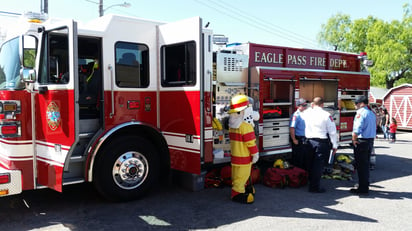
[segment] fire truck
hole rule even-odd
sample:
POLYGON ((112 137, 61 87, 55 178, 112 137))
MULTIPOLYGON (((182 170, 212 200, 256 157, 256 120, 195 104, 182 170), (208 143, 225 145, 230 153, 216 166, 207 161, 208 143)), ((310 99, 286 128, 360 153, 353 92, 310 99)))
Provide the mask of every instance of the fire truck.
POLYGON ((317 96, 324 97, 324 109, 330 113, 336 124, 340 145, 351 143, 353 121, 356 111, 354 100, 361 95, 368 96, 370 85, 370 76, 367 71, 367 67, 371 61, 367 59, 366 53, 356 54, 317 50, 282 47, 250 43, 244 44, 234 44, 226 49, 221 55, 230 62, 244 65, 244 74, 242 78, 231 77, 217 73, 217 78, 223 79, 216 84, 232 83, 231 85, 246 86, 246 93, 254 99, 254 109, 260 112, 261 118, 258 125, 259 145, 260 152, 264 155, 291 153, 288 127, 290 118, 296 108, 295 103, 297 99, 302 98, 310 102, 317 96))
POLYGON ((61 192, 64 185, 88 182, 92 182, 99 193, 109 200, 124 201, 142 197, 160 180, 171 172, 200 189, 205 169, 230 162, 230 149, 227 125, 227 109, 231 96, 241 93, 250 96, 252 108, 260 113, 260 120, 255 122, 257 139, 262 159, 291 153, 288 131, 289 118, 294 110, 294 101, 301 97, 309 100, 315 96, 323 96, 339 130, 341 143, 349 140, 352 119, 355 112, 344 105, 359 94, 367 95, 369 87, 369 75, 361 70, 361 59, 358 55, 333 52, 278 47, 248 43, 214 47, 212 31, 204 27, 201 18, 196 17, 170 23, 107 14, 86 24, 70 20, 43 19, 39 14, 26 14, 28 21, 19 24, 2 44, 0 52, 0 196, 16 195, 25 190, 48 188, 61 192))

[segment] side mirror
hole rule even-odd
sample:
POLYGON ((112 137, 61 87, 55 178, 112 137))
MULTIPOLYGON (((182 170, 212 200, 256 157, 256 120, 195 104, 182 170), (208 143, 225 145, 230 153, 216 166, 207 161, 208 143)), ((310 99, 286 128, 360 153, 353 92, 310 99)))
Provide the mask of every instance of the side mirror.
POLYGON ((31 83, 35 82, 36 78, 36 73, 34 69, 22 67, 20 71, 20 75, 21 79, 25 82, 31 83))
POLYGON ((34 68, 35 66, 36 57, 37 45, 37 38, 34 37, 29 35, 24 35, 22 36, 21 37, 20 60, 23 67, 34 68))
POLYGON ((33 36, 27 35, 22 35, 20 38, 20 50, 19 52, 20 60, 22 67, 20 71, 20 75, 21 79, 25 82, 31 82, 29 83, 35 82, 36 78, 36 74, 34 69, 36 60, 37 43, 37 39, 33 36))

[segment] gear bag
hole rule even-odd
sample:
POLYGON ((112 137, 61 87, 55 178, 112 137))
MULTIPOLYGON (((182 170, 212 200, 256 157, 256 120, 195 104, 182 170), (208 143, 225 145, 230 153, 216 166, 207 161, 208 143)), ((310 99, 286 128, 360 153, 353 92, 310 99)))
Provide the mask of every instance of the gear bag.
POLYGON ((298 167, 290 167, 292 168, 282 169, 278 169, 279 173, 285 176, 286 178, 287 185, 290 187, 298 187, 306 185, 308 182, 308 172, 298 167))
POLYGON ((273 188, 283 188, 287 185, 287 181, 286 176, 279 170, 283 170, 283 169, 272 167, 270 168, 268 168, 265 173, 263 179, 263 184, 266 186, 273 188))
POLYGON ((257 166, 253 165, 251 169, 251 180, 252 184, 257 184, 261 182, 261 177, 260 170, 257 166))
POLYGON ((214 169, 215 170, 212 170, 205 175, 205 188, 218 188, 223 187, 223 179, 218 176, 218 172, 214 169))
POLYGON ((232 182, 231 175, 232 175, 231 170, 231 166, 229 165, 227 166, 222 167, 221 172, 220 170, 220 175, 222 179, 223 184, 227 185, 228 186, 232 186, 232 182))

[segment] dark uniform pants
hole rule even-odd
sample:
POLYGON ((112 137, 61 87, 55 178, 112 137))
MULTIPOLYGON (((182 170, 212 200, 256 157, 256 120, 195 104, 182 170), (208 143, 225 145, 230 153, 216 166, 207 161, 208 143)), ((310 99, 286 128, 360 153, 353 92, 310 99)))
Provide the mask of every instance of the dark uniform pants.
POLYGON ((358 139, 358 143, 354 149, 355 164, 356 166, 358 177, 358 182, 359 186, 358 187, 359 191, 364 192, 368 192, 369 190, 369 172, 370 158, 373 147, 374 140, 372 139, 358 139))
POLYGON ((323 173, 323 171, 325 160, 329 155, 330 149, 329 143, 328 139, 308 139, 308 151, 311 155, 312 153, 312 158, 310 163, 309 176, 309 190, 311 190, 315 191, 320 189, 320 180, 323 173))
POLYGON ((298 143, 296 146, 292 141, 292 164, 307 171, 309 171, 310 167, 309 163, 310 163, 312 157, 308 151, 306 138, 303 136, 296 136, 297 141, 298 139, 298 143))

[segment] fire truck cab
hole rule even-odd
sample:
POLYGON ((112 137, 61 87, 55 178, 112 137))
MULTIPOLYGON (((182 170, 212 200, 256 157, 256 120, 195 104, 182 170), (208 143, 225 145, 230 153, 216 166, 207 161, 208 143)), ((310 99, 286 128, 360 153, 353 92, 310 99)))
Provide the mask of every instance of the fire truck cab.
POLYGON ((212 54, 211 31, 203 28, 201 19, 197 17, 173 23, 165 23, 112 15, 107 15, 86 24, 78 23, 74 21, 48 20, 44 22, 33 20, 25 24, 28 29, 18 31, 8 40, 2 44, 0 66, 2 70, 0 96, 1 115, 0 164, 0 195, 13 195, 25 190, 48 187, 62 192, 62 185, 83 182, 93 182, 100 193, 108 199, 117 200, 129 200, 140 196, 146 192, 162 174, 171 168, 192 173, 200 173, 201 160, 207 159, 203 153, 212 152, 211 139, 211 118, 210 77, 212 73, 212 54))

